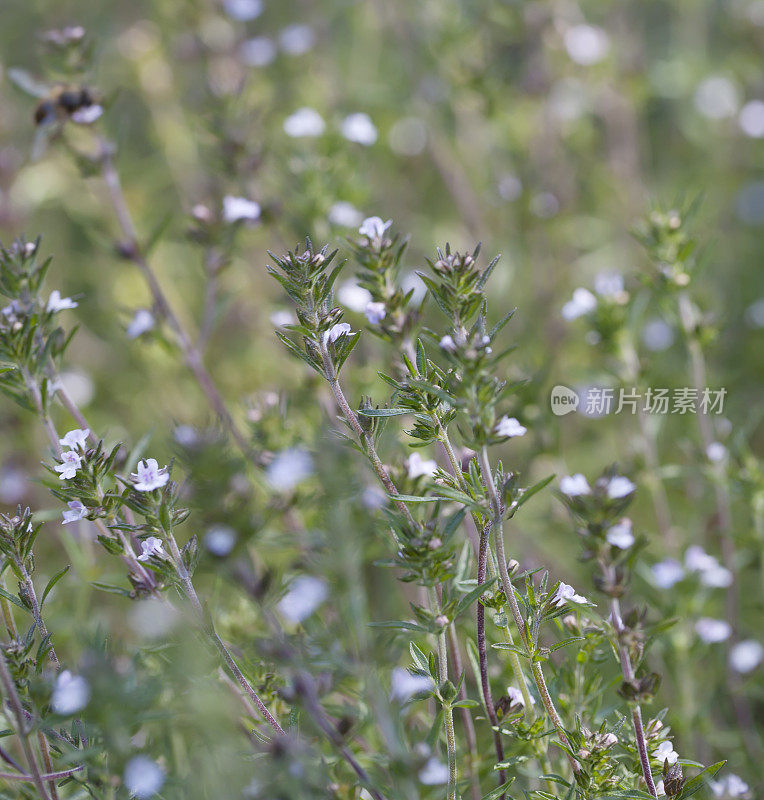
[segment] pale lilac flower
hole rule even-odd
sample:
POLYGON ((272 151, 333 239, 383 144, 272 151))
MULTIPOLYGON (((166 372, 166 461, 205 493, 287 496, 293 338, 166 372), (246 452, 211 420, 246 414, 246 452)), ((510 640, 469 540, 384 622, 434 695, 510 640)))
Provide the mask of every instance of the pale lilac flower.
POLYGON ((674 330, 666 321, 659 317, 655 317, 647 321, 641 333, 642 342, 648 350, 655 352, 659 352, 667 350, 673 343, 675 338, 674 330))
POLYGON ((51 699, 51 707, 55 713, 66 716, 73 714, 86 706, 90 696, 90 688, 85 678, 75 674, 68 670, 64 670, 57 676, 51 699))
POLYGON ((266 478, 270 486, 279 491, 290 491, 313 473, 313 461, 308 451, 302 448, 289 448, 277 454, 266 469, 266 478))
POLYGON ((635 540, 632 530, 632 523, 631 519, 624 517, 617 523, 609 528, 606 534, 606 541, 613 546, 623 550, 627 549, 633 545, 635 540))
POLYGON ((692 572, 701 572, 705 570, 713 568, 718 565, 717 559, 709 554, 699 545, 692 545, 685 550, 684 563, 686 569, 692 572))
POLYGON ((698 620, 695 625, 696 632, 703 642, 709 644, 722 642, 729 638, 732 632, 731 627, 726 621, 707 617, 703 617, 698 620))
POLYGON ((617 272, 601 272, 594 278, 594 288, 598 295, 612 298, 617 297, 624 292, 624 280, 622 275, 617 272))
POLYGON ((154 328, 155 322, 153 314, 148 309, 137 309, 127 328, 126 334, 129 339, 135 339, 154 328))
POLYGON ((674 559, 669 558, 654 564, 651 570, 653 583, 659 588, 664 589, 669 589, 684 578, 684 570, 681 564, 674 559))
POLYGON ((151 458, 139 461, 136 467, 137 472, 130 475, 135 484, 135 488, 139 491, 150 491, 165 486, 169 480, 168 467, 159 468, 156 459, 151 458))
POLYGON ((618 743, 618 738, 614 733, 610 732, 600 739, 600 745, 604 748, 609 748, 613 746, 618 743))
POLYGON ((50 295, 46 307, 46 311, 54 313, 65 310, 73 309, 78 307, 78 303, 70 298, 68 297, 62 297, 59 290, 53 290, 50 295))
POLYGON ((564 494, 571 497, 591 494, 591 489, 584 475, 580 473, 569 476, 565 476, 560 479, 560 491, 564 494))
POLYGON ((199 438, 198 433, 194 427, 189 425, 179 425, 173 430, 173 435, 177 443, 184 447, 192 447, 198 442, 199 438))
POLYGON ((123 778, 125 786, 131 795, 141 800, 154 796, 163 786, 165 779, 164 770, 152 759, 143 755, 139 755, 130 759, 125 767, 123 778))
POLYGON ((749 794, 750 788, 741 778, 733 773, 731 773, 721 778, 719 781, 710 781, 709 785, 714 796, 723 800, 729 800, 746 796, 749 794))
MULTIPOLYGON (((510 706, 518 705, 524 708, 525 706, 525 700, 522 692, 519 688, 512 686, 507 686, 507 695, 510 701, 510 706)), ((532 707, 535 704, 535 699, 529 695, 532 707)))
POLYGON ((353 311, 360 313, 364 312, 367 306, 372 300, 371 293, 365 288, 360 286, 354 281, 347 281, 340 285, 337 291, 337 300, 343 305, 353 311))
POLYGON ((437 462, 431 459, 427 460, 423 459, 420 453, 415 451, 410 455, 406 461, 406 465, 409 479, 415 479, 419 477, 430 477, 435 473, 438 468, 437 462))
POLYGON ((448 783, 449 777, 449 769, 447 765, 441 762, 434 756, 428 759, 428 760, 420 771, 418 776, 421 783, 429 786, 440 785, 448 783))
POLYGON ((328 213, 328 218, 329 222, 337 226, 353 228, 361 224, 363 217, 362 213, 354 206, 350 203, 346 201, 338 201, 331 206, 328 213))
POLYGON ((410 673, 407 669, 400 667, 396 667, 392 670, 391 681, 390 699, 404 703, 408 701, 416 695, 429 691, 433 688, 433 681, 429 676, 410 673))
POLYGON ((717 563, 715 566, 705 570, 700 573, 700 580, 703 585, 712 588, 726 588, 730 586, 734 579, 733 573, 725 567, 717 563))
POLYGON ((138 557, 138 561, 147 561, 152 557, 160 558, 164 556, 163 543, 158 537, 150 536, 141 542, 142 553, 138 557))
POLYGON ((709 461, 716 463, 723 462, 727 455, 727 449, 721 442, 716 441, 710 443, 706 449, 706 455, 709 461))
POLYGON ((286 118, 283 124, 284 133, 293 138, 308 137, 317 137, 323 134, 325 129, 325 123, 322 116, 314 109, 309 107, 302 107, 286 118))
POLYGON ((598 63, 605 58, 610 48, 610 40, 607 33, 601 28, 586 24, 578 24, 566 29, 564 36, 564 44, 570 58, 577 64, 588 66, 598 63))
POLYGON ((60 473, 60 479, 63 480, 74 478, 78 469, 80 468, 82 459, 80 455, 75 450, 70 450, 62 453, 61 458, 62 463, 54 467, 55 471, 60 473))
POLYGON ((224 557, 230 554, 236 542, 237 535, 234 529, 226 525, 214 525, 207 530, 203 538, 203 544, 209 552, 218 557, 224 557))
POLYGON ((574 320, 594 310, 597 306, 597 299, 595 295, 587 289, 581 287, 574 289, 572 299, 563 306, 561 312, 563 318, 568 321, 574 320))
POLYGON ((505 415, 500 419, 495 428, 496 435, 500 437, 507 437, 509 438, 520 437, 527 433, 527 428, 520 424, 518 420, 513 417, 511 418, 505 415))
POLYGON ((223 218, 226 223, 232 224, 239 221, 248 221, 253 222, 260 218, 262 210, 260 204, 247 198, 228 195, 223 198, 223 218))
POLYGON ((258 36, 247 40, 242 43, 239 49, 239 53, 242 60, 246 65, 253 67, 263 67, 268 65, 275 60, 277 53, 277 48, 275 43, 269 38, 265 36, 258 36))
POLYGON ((456 352, 457 347, 451 335, 444 335, 439 342, 439 346, 444 350, 452 353, 456 352))
POLYGON ((102 115, 104 111, 103 107, 99 104, 90 104, 92 105, 82 107, 73 112, 69 117, 72 122, 83 125, 90 125, 99 119, 102 115))
POLYGON ((369 302, 364 309, 364 313, 368 321, 372 325, 378 325, 383 321, 386 315, 386 308, 384 302, 369 302))
POLYGON ((348 115, 342 122, 341 131, 344 138, 350 141, 366 146, 372 145, 376 142, 378 135, 377 129, 368 114, 360 112, 348 115))
POLYGON ((365 508, 372 510, 377 510, 383 508, 387 503, 387 496, 378 486, 366 486, 361 494, 361 501, 365 508))
POLYGON ((636 485, 629 480, 628 478, 620 476, 615 476, 609 480, 607 487, 607 494, 610 499, 621 499, 633 493, 636 489, 636 485))
POLYGON ((311 616, 327 598, 329 593, 326 581, 317 577, 305 575, 300 575, 292 581, 286 593, 277 605, 279 611, 289 622, 299 623, 311 616))
POLYGON ((67 502, 67 504, 70 510, 61 512, 63 513, 63 520, 62 524, 67 524, 81 520, 87 515, 88 510, 81 501, 77 500, 67 502))
POLYGON ((365 218, 359 229, 359 234, 366 237, 370 240, 381 240, 392 224, 392 219, 384 221, 378 216, 365 218))
POLYGON ((675 764, 678 758, 678 753, 673 748, 671 741, 667 740, 663 740, 653 752, 653 757, 660 762, 668 762, 669 765, 675 764))
POLYGON ((309 26, 302 24, 295 24, 286 27, 281 32, 279 36, 279 41, 282 49, 286 54, 294 56, 302 55, 307 52, 314 46, 315 40, 315 35, 313 31, 309 26))
POLYGON ((561 582, 553 598, 553 602, 556 607, 560 607, 564 605, 568 602, 572 602, 578 604, 587 604, 589 603, 588 599, 583 596, 576 593, 574 588, 571 585, 561 582))
POLYGON ((752 639, 737 642, 730 650, 729 659, 730 664, 735 671, 744 674, 750 672, 758 666, 764 658, 764 648, 761 643, 752 639))
POLYGON ((90 431, 89 429, 73 429, 68 432, 65 435, 59 442, 62 447, 67 447, 73 449, 80 448, 85 449, 90 431))
POLYGON ((223 0, 223 6, 227 14, 235 20, 244 22, 253 20, 262 14, 264 7, 263 0, 223 0))
POLYGON ((738 119, 739 124, 743 132, 748 136, 752 138, 760 138, 764 137, 764 101, 760 100, 754 100, 745 104, 741 110, 738 119))
POLYGON ((351 333, 351 326, 347 323, 337 323, 331 327, 331 328, 324 332, 323 336, 324 344, 335 343, 340 337, 348 335, 351 333))

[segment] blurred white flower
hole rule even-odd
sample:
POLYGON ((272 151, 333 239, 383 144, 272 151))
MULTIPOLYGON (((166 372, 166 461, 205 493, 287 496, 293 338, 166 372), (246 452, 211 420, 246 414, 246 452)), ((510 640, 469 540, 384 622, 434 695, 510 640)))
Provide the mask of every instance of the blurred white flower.
POLYGON ((400 283, 401 288, 404 293, 412 292, 410 302, 416 304, 420 304, 426 295, 427 289, 420 276, 413 272, 408 272, 402 276, 400 283))
POLYGON ((433 755, 425 764, 418 774, 419 780, 422 784, 429 786, 447 784, 449 779, 449 769, 447 765, 441 762, 433 755))
POLYGON ((372 325, 378 325, 383 321, 386 316, 386 308, 384 302, 369 302, 364 309, 364 313, 368 321, 372 325))
POLYGON ((748 307, 745 312, 745 317, 746 321, 750 327, 759 328, 764 328, 764 298, 760 298, 750 305, 748 307))
POLYGON ((312 576, 302 575, 295 578, 290 584, 286 593, 278 603, 277 607, 282 616, 292 623, 298 623, 303 621, 313 614, 328 597, 328 588, 326 583, 323 579, 312 576))
POLYGON ((674 559, 666 559, 653 565, 651 571, 654 585, 662 589, 669 589, 684 578, 684 570, 681 564, 674 559))
POLYGON ((361 224, 363 217, 362 213, 350 203, 346 201, 338 201, 331 206, 328 213, 328 218, 329 222, 335 225, 343 227, 355 228, 361 224))
POLYGON ((67 480, 75 477, 77 471, 81 465, 81 456, 73 450, 62 452, 61 459, 61 464, 55 466, 54 470, 60 473, 59 478, 62 480, 67 480))
POLYGON ((364 219, 358 230, 359 234, 367 237, 370 241, 381 240, 385 234, 392 224, 392 219, 383 222, 382 217, 375 216, 364 219))
POLYGON ((197 443, 199 439, 198 433, 194 427, 189 425, 177 425, 173 432, 173 436, 176 442, 182 446, 187 447, 191 447, 197 443))
POLYGON ((84 677, 74 674, 68 670, 64 670, 57 676, 51 699, 51 706, 54 712, 61 715, 72 715, 86 706, 90 696, 90 686, 84 677))
POLYGON ((440 339, 439 344, 440 348, 448 352, 454 353, 458 349, 451 335, 445 335, 440 339))
POLYGON ((700 580, 703 585, 713 588, 725 588, 730 586, 734 579, 732 572, 725 567, 717 563, 713 567, 703 570, 700 574, 700 580))
POLYGON ((510 202, 516 200, 522 195, 523 185, 519 178, 512 174, 506 174, 499 179, 497 187, 500 197, 504 200, 510 202))
POLYGON ((377 129, 368 114, 361 112, 357 112, 349 115, 343 120, 341 127, 341 131, 344 138, 350 141, 366 146, 372 145, 376 142, 378 135, 377 129))
MULTIPOLYGON (((519 688, 512 686, 508 686, 506 690, 507 695, 510 701, 510 706, 518 705, 524 708, 525 706, 525 701, 522 692, 519 688)), ((532 707, 535 703, 535 699, 529 695, 532 707)))
POLYGON ((283 126, 284 132, 289 136, 294 138, 303 137, 317 137, 323 134, 325 129, 325 123, 322 117, 314 108, 304 107, 299 109, 285 119, 283 126))
POLYGON ((623 550, 627 549, 633 545, 635 540, 632 530, 632 521, 628 518, 624 517, 617 523, 609 528, 606 534, 606 541, 613 546, 623 550))
POLYGON ((699 572, 716 567, 718 563, 717 559, 709 554, 699 545, 692 545, 685 550, 684 563, 686 569, 692 572, 699 572))
POLYGON ((606 297, 615 297, 624 292, 624 280, 622 275, 617 272, 601 272, 594 278, 594 288, 597 294, 606 297))
POLYGON ((67 524, 81 520, 87 515, 88 510, 81 501, 77 500, 67 502, 68 511, 63 511, 63 520, 62 524, 67 524))
POLYGON ((748 785, 738 776, 733 773, 729 773, 717 781, 709 781, 709 785, 715 798, 719 798, 722 800, 733 800, 733 798, 740 798, 748 795, 750 790, 748 785))
POLYGON ((296 321, 294 314, 289 310, 283 309, 279 309, 272 312, 269 318, 274 327, 285 327, 283 326, 294 324, 296 321))
POLYGON ((642 341, 647 349, 654 352, 659 352, 664 351, 672 345, 675 337, 673 329, 666 321, 657 317, 647 321, 641 332, 642 341))
POLYGON ((287 55, 297 56, 301 55, 309 51, 315 45, 315 35, 313 30, 308 25, 300 24, 295 24, 287 27, 282 30, 279 35, 279 42, 282 49, 287 55))
POLYGON ((277 46, 270 37, 258 36, 247 40, 242 43, 239 49, 239 53, 242 60, 246 65, 254 67, 263 67, 268 65, 274 61, 277 54, 277 46))
POLYGON ((327 344, 336 342, 340 337, 348 335, 352 332, 349 323, 337 323, 323 333, 323 337, 324 343, 327 344))
POLYGON ((660 779, 655 785, 657 797, 665 796, 666 793, 663 779, 660 779))
POLYGON ((151 557, 155 557, 160 558, 164 557, 165 553, 162 540, 154 536, 150 536, 140 542, 142 553, 138 557, 138 561, 149 561, 151 557))
POLYGON ((134 339, 149 331, 154 327, 155 321, 153 314, 147 309, 137 309, 127 328, 126 334, 129 339, 134 339))
POLYGON ((601 28, 585 24, 579 24, 568 28, 564 35, 564 44, 570 58, 578 64, 588 66, 596 63, 605 58, 610 48, 610 39, 606 32, 601 28))
POLYGON ((609 480, 607 487, 607 494, 610 499, 621 499, 633 493, 637 489, 636 485, 627 478, 622 476, 615 476, 609 480))
POLYGON ((63 438, 59 440, 59 444, 63 447, 67 447, 73 449, 80 448, 85 449, 87 444, 88 437, 90 433, 90 429, 78 429, 80 428, 68 431, 63 438))
POLYGON ((586 495, 590 494, 591 489, 584 475, 580 473, 569 476, 563 476, 560 480, 560 491, 564 494, 571 497, 576 496, 586 495))
POLYGON ((337 298, 340 303, 351 310, 359 313, 363 312, 372 299, 369 291, 363 287, 359 286, 355 281, 346 281, 337 289, 337 298))
POLYGON ((413 674, 406 669, 401 667, 396 667, 392 670, 391 677, 391 681, 390 700, 396 700, 402 703, 406 702, 416 695, 429 691, 433 688, 433 682, 431 678, 425 675, 413 674))
POLYGON ((214 525, 207 530, 203 537, 203 543, 206 549, 212 554, 218 557, 224 557, 230 554, 236 542, 237 536, 236 531, 228 525, 214 525))
POLYGON ((150 597, 130 604, 128 615, 128 623, 132 631, 142 638, 158 639, 167 635, 180 620, 181 616, 180 612, 163 598, 150 597))
POLYGON ((746 135, 752 138, 760 138, 764 137, 764 101, 758 100, 754 100, 745 104, 741 110, 738 118, 740 127, 746 135))
POLYGON ((89 374, 81 370, 66 370, 59 375, 59 383, 51 387, 51 392, 58 391, 61 387, 65 390, 74 404, 82 408, 86 407, 92 401, 95 391, 94 383, 89 374))
POLYGON ((290 491, 313 473, 313 461, 308 451, 301 448, 289 448, 277 454, 266 469, 266 478, 271 487, 279 491, 290 491))
POLYGON ((264 5, 263 0, 223 0, 223 6, 226 13, 232 18, 238 21, 250 21, 261 15, 264 9, 264 5))
POLYGON ((159 469, 157 459, 151 458, 139 461, 136 467, 136 473, 131 473, 131 479, 133 480, 135 489, 139 491, 152 491, 166 485, 169 480, 169 475, 167 466, 159 469))
POLYGON ((527 432, 527 428, 521 425, 517 419, 513 417, 511 418, 505 415, 499 421, 495 428, 495 432, 497 436, 510 438, 523 436, 527 432))
POLYGON ((589 603, 588 599, 581 595, 577 594, 575 590, 571 585, 561 582, 553 598, 553 602, 555 606, 560 607, 564 605, 568 602, 572 602, 578 604, 587 604, 589 603))
POLYGON ((657 746, 653 752, 653 757, 662 762, 668 762, 669 765, 673 765, 678 759, 678 753, 673 748, 673 744, 668 740, 664 740, 657 746))
POLYGON ((555 216, 558 212, 560 208, 560 202, 556 195, 551 192, 541 192, 536 194, 531 198, 530 205, 531 212, 536 216, 542 219, 549 219, 555 216))
POLYGON ((14 506, 20 503, 25 496, 28 488, 29 478, 25 471, 17 467, 9 466, 2 469, 0 473, 0 503, 14 506))
POLYGON ((587 289, 580 287, 575 289, 571 300, 566 303, 562 308, 561 313, 564 319, 568 321, 574 320, 594 310, 597 306, 597 300, 595 295, 587 289))
POLYGON ((130 759, 125 767, 123 778, 125 786, 132 795, 140 800, 152 797, 162 788, 165 780, 165 774, 162 768, 152 759, 143 755, 138 755, 130 759))
POLYGON ((723 461, 727 455, 727 449, 721 442, 716 441, 710 443, 706 449, 706 455, 709 460, 716 463, 723 461))
POLYGON ((228 195, 223 198, 223 218, 226 223, 232 224, 239 221, 255 221, 259 219, 261 215, 261 208, 260 204, 247 198, 228 195))
POLYGON ((377 486, 369 486, 364 488, 361 494, 361 501, 364 507, 370 510, 376 510, 384 507, 387 503, 387 495, 377 486))
POLYGON ((702 641, 708 644, 722 642, 729 638, 732 632, 731 627, 726 621, 707 617, 703 617, 698 620, 695 625, 695 630, 702 641))
POLYGON ((739 105, 739 96, 737 87, 729 78, 716 75, 704 79, 697 87, 694 96, 694 104, 698 112, 709 119, 719 120, 731 117, 737 113, 739 105))
POLYGON ((750 639, 738 642, 731 648, 729 656, 729 662, 732 668, 736 671, 744 674, 750 672, 758 666, 764 658, 764 647, 760 642, 750 639))
POLYGON ((73 309, 78 307, 78 303, 70 298, 68 297, 62 297, 59 290, 53 290, 50 295, 46 307, 46 311, 49 312, 56 313, 65 310, 73 309))
POLYGON ((102 115, 104 111, 103 107, 99 104, 94 103, 90 105, 82 107, 73 112, 69 117, 72 122, 83 125, 90 125, 99 119, 102 115))
POLYGON ((410 455, 406 461, 407 472, 410 479, 415 479, 424 476, 429 477, 433 475, 438 468, 437 462, 433 460, 427 460, 423 459, 420 453, 415 451, 410 455))

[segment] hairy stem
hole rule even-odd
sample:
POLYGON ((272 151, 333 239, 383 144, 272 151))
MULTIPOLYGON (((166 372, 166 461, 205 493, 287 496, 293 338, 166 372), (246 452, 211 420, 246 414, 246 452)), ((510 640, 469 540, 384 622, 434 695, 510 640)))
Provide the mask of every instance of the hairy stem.
MULTIPOLYGON (((20 558, 15 560, 15 565, 22 577, 26 597, 30 603, 33 616, 39 632, 43 640, 49 637, 49 633, 43 619, 39 603, 31 577, 22 560, 20 558)), ((48 654, 57 672, 60 670, 60 663, 51 640, 50 639, 48 654)))
MULTIPOLYGON (((449 778, 447 792, 448 800, 456 800, 456 785, 457 777, 456 748, 453 712, 450 699, 444 706, 444 721, 446 733, 449 778)), ((438 673, 439 685, 443 686, 449 679, 446 634, 446 626, 442 626, 437 636, 438 666, 438 673)), ((440 605, 434 588, 430 588, 429 594, 431 607, 441 613, 440 605)))

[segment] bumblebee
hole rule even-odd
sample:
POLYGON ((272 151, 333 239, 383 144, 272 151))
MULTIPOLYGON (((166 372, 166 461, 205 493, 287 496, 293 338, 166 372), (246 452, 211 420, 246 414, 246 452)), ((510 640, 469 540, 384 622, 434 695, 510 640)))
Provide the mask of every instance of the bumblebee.
POLYGON ((84 87, 75 88, 61 86, 53 89, 43 98, 38 103, 34 112, 34 121, 37 126, 45 125, 58 121, 64 121, 82 109, 90 107, 98 103, 90 90, 84 87))

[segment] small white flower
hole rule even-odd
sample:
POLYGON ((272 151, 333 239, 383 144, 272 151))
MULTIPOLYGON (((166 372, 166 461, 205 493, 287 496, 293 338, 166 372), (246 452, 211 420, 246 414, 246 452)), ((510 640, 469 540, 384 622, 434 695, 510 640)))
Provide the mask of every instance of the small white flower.
MULTIPOLYGON (((418 305, 423 301, 427 293, 427 288, 419 275, 415 272, 408 272, 401 277, 400 286, 403 292, 407 294, 411 291, 411 296, 409 302, 418 305)), ((764 317, 764 312, 761 316, 764 317)), ((761 304, 764 306, 764 302, 761 304)))
POLYGON ((90 688, 85 678, 74 674, 68 670, 64 670, 57 677, 51 699, 51 707, 55 713, 67 716, 75 713, 86 706, 90 696, 90 688))
POLYGON ((367 306, 372 300, 370 292, 365 288, 360 286, 354 281, 347 281, 340 285, 337 291, 338 302, 353 311, 360 313, 364 312, 367 306))
POLYGON ((673 328, 663 319, 658 316, 647 321, 641 333, 642 341, 647 349, 654 352, 659 352, 667 350, 674 342, 675 336, 673 328))
POLYGON ((752 138, 760 138, 764 137, 764 101, 760 100, 754 100, 745 104, 741 110, 738 119, 739 124, 743 132, 748 136, 752 138))
POLYGON ((184 447, 193 447, 199 441, 199 437, 198 433, 194 427, 189 425, 179 425, 174 429, 173 434, 174 438, 177 443, 184 447))
POLYGON ((718 75, 713 75, 703 80, 698 86, 694 94, 694 104, 698 112, 709 119, 720 120, 735 116, 738 111, 740 100, 738 88, 729 78, 718 75))
POLYGON ((138 561, 147 561, 152 557, 160 558, 164 556, 163 543, 158 537, 150 536, 141 542, 142 553, 138 557, 138 561))
POLYGON ((578 604, 587 604, 589 603, 588 599, 581 595, 577 594, 572 586, 561 582, 553 598, 553 602, 556 607, 560 607, 564 605, 568 602, 572 602, 578 604))
POLYGON ((294 56, 302 55, 310 50, 313 46, 315 42, 315 35, 313 31, 309 26, 302 24, 295 24, 286 27, 281 32, 279 36, 279 41, 282 49, 286 54, 294 56))
POLYGON ((624 517, 617 523, 609 528, 606 534, 606 541, 613 546, 623 550, 627 549, 633 545, 635 540, 632 530, 632 521, 628 518, 624 517))
POLYGON ((427 460, 423 459, 420 453, 415 451, 410 455, 406 461, 406 465, 409 479, 415 479, 423 476, 430 477, 435 473, 438 468, 437 462, 431 459, 427 460))
POLYGON ((597 299, 595 295, 587 289, 580 287, 573 291, 572 299, 563 306, 561 312, 564 319, 568 321, 574 320, 594 310, 597 306, 597 299))
MULTIPOLYGON (((524 708, 525 706, 525 700, 522 692, 519 688, 512 686, 507 686, 507 695, 510 701, 510 706, 518 705, 524 708)), ((535 704, 535 699, 529 695, 532 707, 535 704)))
POLYGON ((511 438, 524 436, 527 432, 527 428, 520 424, 517 419, 513 417, 511 418, 505 415, 499 421, 495 428, 495 432, 497 436, 511 438))
POLYGON ((239 221, 248 221, 253 222, 260 218, 262 210, 260 204, 247 198, 228 195, 223 198, 223 218, 226 223, 232 224, 239 221))
POLYGON ((349 141, 355 142, 367 146, 373 145, 376 142, 378 135, 377 129, 368 114, 360 112, 348 115, 342 122, 341 130, 343 137, 349 141))
POLYGON ((167 484, 169 477, 167 466, 159 469, 157 459, 150 458, 148 459, 139 461, 136 467, 137 472, 131 474, 131 479, 134 481, 135 487, 138 491, 152 491, 167 484))
POLYGON ((266 478, 270 486, 279 491, 290 491, 313 473, 313 461, 308 451, 301 448, 289 448, 277 454, 266 469, 266 478))
POLYGON ((730 664, 735 671, 744 674, 750 672, 758 666, 764 659, 764 646, 759 642, 750 638, 749 640, 744 640, 734 645, 730 650, 729 659, 730 664))
POLYGON ((595 26, 584 24, 579 24, 568 28, 564 35, 564 44, 570 58, 579 65, 590 66, 604 59, 610 48, 610 39, 604 30, 595 26))
POLYGON ((265 67, 275 60, 277 53, 277 48, 275 43, 269 38, 265 36, 259 36, 247 40, 242 43, 239 49, 239 53, 242 60, 246 65, 253 67, 265 67))
POLYGON ((326 582, 321 578, 305 575, 300 575, 292 581, 287 592, 277 605, 279 612, 289 621, 293 623, 300 623, 314 613, 328 597, 328 588, 326 582))
POLYGON ((285 119, 283 126, 284 132, 289 136, 293 138, 308 137, 317 137, 323 134, 326 126, 322 116, 314 108, 304 107, 299 109, 285 119))
POLYGON ((63 480, 74 478, 78 469, 80 468, 82 459, 80 455, 75 450, 70 450, 62 453, 61 458, 62 463, 54 467, 55 471, 60 473, 60 479, 63 480))
POLYGON ((53 290, 50 295, 46 307, 46 311, 54 313, 64 310, 73 309, 78 307, 78 303, 70 298, 68 297, 62 297, 60 292, 57 290, 53 290))
POLYGON ((616 735, 609 731, 601 740, 601 746, 604 748, 609 748, 613 746, 618 743, 618 739, 616 735))
POLYGON ((61 512, 63 513, 63 520, 62 524, 67 524, 81 520, 87 515, 88 510, 81 501, 77 500, 67 502, 67 504, 70 510, 61 512))
POLYGON ((699 545, 692 545, 685 550, 684 563, 686 569, 692 572, 701 572, 713 568, 718 565, 717 559, 710 555, 699 545))
POLYGON ((396 667, 392 670, 391 681, 390 699, 405 703, 416 695, 429 691, 433 688, 433 682, 431 678, 425 675, 413 674, 406 669, 401 667, 396 667))
POLYGON ((703 642, 709 644, 722 642, 729 638, 732 632, 731 627, 726 621, 707 617, 703 617, 698 620, 695 625, 696 632, 703 642))
POLYGON ((594 288, 597 294, 606 297, 616 297, 624 291, 624 280, 622 275, 617 272, 601 272, 594 278, 594 288))
POLYGON ((454 340, 451 335, 444 335, 441 339, 439 343, 440 348, 448 352, 454 353, 458 349, 454 340))
POLYGON ((711 442, 706 449, 706 455, 710 462, 718 463, 724 461, 727 455, 727 449, 721 442, 711 442))
POLYGON ((620 476, 616 476, 611 478, 607 486, 607 494, 610 499, 621 499, 633 493, 636 489, 636 485, 629 480, 628 478, 620 476))
POLYGON ((66 433, 66 435, 58 441, 62 447, 67 447, 73 449, 80 448, 85 449, 90 431, 89 429, 73 429, 66 433))
POLYGON ((665 796, 666 792, 665 791, 664 781, 661 779, 655 784, 656 792, 657 796, 662 797, 660 796, 665 796))
POLYGON ((70 120, 77 124, 88 125, 92 124, 100 118, 104 111, 103 107, 99 104, 91 104, 91 105, 80 108, 73 112, 70 116, 70 120))
POLYGON ((684 578, 684 570, 681 564, 674 559, 667 559, 653 565, 651 570, 653 583, 659 588, 664 589, 669 589, 684 578))
POLYGON ((383 321, 386 315, 386 308, 384 302, 369 302, 364 309, 364 313, 368 321, 372 325, 378 325, 383 321))
POLYGON ((591 494, 591 489, 584 475, 580 473, 569 476, 565 476, 560 479, 560 491, 564 494, 571 497, 591 494))
POLYGON ((204 535, 203 539, 203 543, 207 550, 214 555, 220 557, 224 557, 230 554, 236 542, 237 536, 236 532, 231 527, 224 525, 216 525, 209 528, 204 535))
POLYGON ((418 776, 421 783, 429 786, 440 785, 448 783, 449 777, 449 769, 447 765, 441 762, 434 756, 428 759, 428 760, 420 771, 418 776))
POLYGON ((325 344, 335 343, 340 337, 348 335, 351 333, 351 326, 347 323, 338 323, 334 325, 323 334, 323 339, 325 344))
POLYGON ((370 240, 381 240, 392 224, 392 219, 384 221, 378 216, 365 218, 359 228, 359 234, 366 237, 370 240))
POLYGON ((328 213, 328 219, 331 224, 343 227, 354 228, 361 224, 363 217, 362 213, 350 203, 346 201, 338 201, 331 206, 328 213))
POLYGON ((164 784, 165 776, 164 770, 152 759, 146 756, 140 755, 130 759, 125 767, 123 778, 125 786, 132 795, 140 800, 144 800, 156 794, 164 784))
POLYGON ((748 795, 750 788, 740 777, 731 773, 722 778, 718 781, 710 781, 709 785, 714 796, 723 800, 730 800, 748 795))
POLYGON ((263 0, 223 0, 223 6, 227 14, 235 20, 244 22, 253 20, 260 16, 264 8, 263 0))
POLYGON ((675 764, 678 758, 678 753, 673 748, 673 746, 669 739, 661 742, 653 752, 653 757, 661 762, 668 762, 669 765, 675 764))
POLYGON ((703 585, 712 588, 724 588, 728 587, 732 584, 734 577, 731 571, 717 563, 715 566, 705 570, 700 573, 700 580, 703 585))
POLYGON ((129 339, 135 339, 154 328, 155 322, 153 314, 148 309, 137 309, 127 329, 126 334, 129 339))

